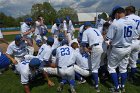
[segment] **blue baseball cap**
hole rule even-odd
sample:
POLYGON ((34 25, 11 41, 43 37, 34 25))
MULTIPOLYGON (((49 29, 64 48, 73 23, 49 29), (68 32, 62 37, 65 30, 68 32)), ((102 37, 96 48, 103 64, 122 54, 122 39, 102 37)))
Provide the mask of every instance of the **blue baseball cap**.
POLYGON ((65 35, 64 37, 64 33, 59 33, 58 38, 64 39, 65 35))
POLYGON ((64 41, 63 39, 61 43, 63 47, 63 45, 68 45, 68 40, 64 39, 64 41))
POLYGON ((51 46, 52 46, 54 42, 54 38, 50 36, 47 38, 47 44, 51 46))
POLYGON ((61 21, 58 17, 55 21, 56 24, 61 24, 61 21))
POLYGON ((22 41, 22 36, 20 35, 16 35, 15 37, 15 41, 22 41))
POLYGON ((25 18, 25 22, 32 22, 33 21, 32 18, 25 18))
POLYGON ((114 18, 115 20, 115 14, 117 10, 118 9, 123 7, 117 6, 115 6, 112 10, 111 16, 113 20, 114 18))
POLYGON ((70 20, 70 16, 66 16, 66 20, 69 21, 70 20))
POLYGON ((92 26, 91 22, 88 21, 84 23, 84 27, 88 26, 92 26))
POLYGON ((32 68, 38 68, 41 64, 41 60, 38 59, 38 58, 34 58, 30 61, 29 66, 32 68))

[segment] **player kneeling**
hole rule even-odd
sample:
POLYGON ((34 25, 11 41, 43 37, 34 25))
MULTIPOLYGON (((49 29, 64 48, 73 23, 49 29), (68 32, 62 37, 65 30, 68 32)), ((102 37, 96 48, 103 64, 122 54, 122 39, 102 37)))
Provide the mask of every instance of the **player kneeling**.
POLYGON ((43 72, 45 71, 39 68, 41 64, 41 62, 38 58, 34 58, 30 60, 25 60, 18 64, 18 68, 17 68, 20 73, 21 77, 21 83, 24 87, 24 89, 25 93, 30 93, 30 91, 29 82, 30 84, 32 80, 33 82, 36 78, 37 80, 37 77, 41 75, 45 77, 45 79, 46 77, 48 81, 48 85, 53 85, 53 83, 49 80, 46 72, 43 72))
POLYGON ((57 91, 60 92, 63 90, 63 86, 66 82, 67 84, 67 80, 69 82, 70 86, 71 93, 76 93, 74 86, 75 86, 75 73, 73 65, 74 65, 75 61, 75 55, 72 48, 69 46, 68 47, 68 42, 69 41, 66 40, 62 41, 62 46, 58 47, 56 51, 56 57, 58 61, 57 60, 57 64, 58 72, 61 78, 60 86, 57 88, 57 91))

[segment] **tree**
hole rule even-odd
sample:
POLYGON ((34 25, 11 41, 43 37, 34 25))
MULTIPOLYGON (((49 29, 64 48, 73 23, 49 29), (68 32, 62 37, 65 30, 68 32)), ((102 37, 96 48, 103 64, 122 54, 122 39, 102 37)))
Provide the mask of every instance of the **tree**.
POLYGON ((70 16, 71 20, 75 22, 79 21, 78 20, 77 11, 76 12, 73 8, 67 7, 65 8, 61 8, 57 13, 59 18, 64 18, 64 20, 66 16, 70 16))
POLYGON ((54 19, 57 17, 56 12, 56 10, 49 4, 51 3, 45 2, 42 4, 34 4, 32 7, 31 12, 32 18, 36 19, 38 16, 42 16, 45 20, 46 23, 48 24, 53 23, 54 19))

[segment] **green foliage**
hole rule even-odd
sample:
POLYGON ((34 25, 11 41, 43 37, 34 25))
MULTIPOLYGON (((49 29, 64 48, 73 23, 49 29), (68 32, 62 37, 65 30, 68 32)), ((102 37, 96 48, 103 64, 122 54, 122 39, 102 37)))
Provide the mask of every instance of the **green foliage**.
POLYGON ((67 7, 65 8, 61 8, 57 13, 59 18, 61 18, 65 19, 66 16, 70 16, 71 20, 77 22, 78 21, 78 17, 77 13, 73 8, 67 7))
POLYGON ((56 18, 56 10, 49 4, 51 3, 45 2, 42 4, 35 4, 32 6, 31 13, 33 19, 35 19, 39 16, 42 16, 45 20, 46 24, 50 24, 51 23, 52 24, 54 19, 56 18))

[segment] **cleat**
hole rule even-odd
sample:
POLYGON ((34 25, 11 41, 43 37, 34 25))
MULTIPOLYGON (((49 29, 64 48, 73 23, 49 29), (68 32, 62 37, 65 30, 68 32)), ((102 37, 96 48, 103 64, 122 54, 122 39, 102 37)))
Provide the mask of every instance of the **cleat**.
POLYGON ((83 79, 79 81, 78 80, 78 84, 83 84, 87 82, 85 81, 87 80, 83 79))
POLYGON ((100 91, 99 87, 95 87, 96 92, 99 93, 100 93, 100 91))
POLYGON ((57 89, 57 92, 62 92, 63 88, 63 84, 61 82, 57 89))

